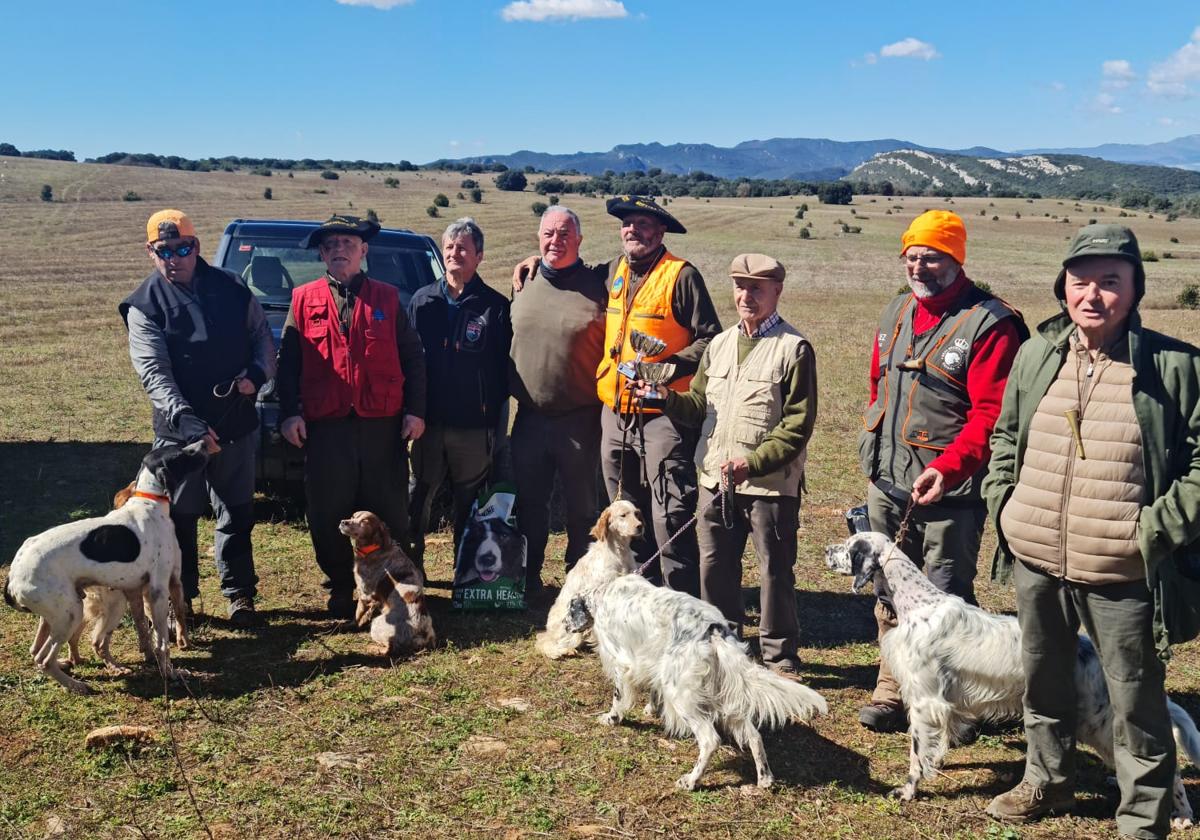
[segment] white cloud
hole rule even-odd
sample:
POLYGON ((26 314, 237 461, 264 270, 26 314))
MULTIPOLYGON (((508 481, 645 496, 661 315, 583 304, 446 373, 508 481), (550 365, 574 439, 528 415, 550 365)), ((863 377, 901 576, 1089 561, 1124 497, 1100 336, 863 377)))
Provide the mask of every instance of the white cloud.
POLYGON ((941 56, 932 44, 909 37, 900 41, 883 46, 879 51, 881 57, 904 58, 915 58, 928 61, 941 56))
POLYGON ((623 18, 629 16, 621 0, 516 0, 503 8, 501 15, 505 21, 523 21, 538 22, 563 19, 574 20, 601 18, 623 18))
POLYGON ((1177 124, 1177 121, 1175 119, 1168 117, 1160 117, 1157 121, 1161 126, 1168 127, 1173 126, 1177 124))
POLYGON ((1119 59, 1104 61, 1102 65, 1102 74, 1104 78, 1102 85, 1107 89, 1125 89, 1136 77, 1131 65, 1127 60, 1119 59))
POLYGON ((1060 81, 1051 81, 1049 84, 1050 89, 1055 92, 1061 92, 1066 89, 1066 85, 1060 81))
POLYGON ((415 1, 413 0, 335 0, 339 5, 362 6, 367 6, 382 10, 389 10, 398 6, 407 5, 415 1))
POLYGON ((1088 104, 1089 109, 1096 112, 1116 115, 1122 113, 1122 108, 1116 104, 1116 100, 1111 94, 1102 92, 1096 95, 1088 104))
POLYGON ((1152 93, 1170 98, 1187 98, 1193 95, 1189 84, 1200 81, 1200 26, 1193 31, 1190 41, 1162 62, 1151 68, 1147 78, 1147 87, 1152 93))

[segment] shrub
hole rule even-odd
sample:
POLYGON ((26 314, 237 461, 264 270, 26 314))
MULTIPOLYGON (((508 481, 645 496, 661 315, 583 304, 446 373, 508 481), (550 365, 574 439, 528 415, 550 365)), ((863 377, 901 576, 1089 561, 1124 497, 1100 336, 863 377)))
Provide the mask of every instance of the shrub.
POLYGON ((1170 241, 1172 244, 1176 244, 1180 243, 1178 237, 1170 237, 1170 241))
POLYGON ((294 177, 293 173, 289 171, 286 176, 290 179, 294 179, 294 177))
POLYGON ((272 177, 272 170, 267 167, 258 167, 252 170, 252 174, 261 176, 266 177, 272 177))
POLYGON ((481 203, 482 199, 483 192, 480 188, 476 187, 471 189, 470 196, 472 202, 477 203, 481 203))
POLYGON ((1160 260, 1156 252, 1152 250, 1147 250, 1143 249, 1141 254, 1143 262, 1154 262, 1160 260))
POLYGON ((494 180, 497 188, 504 191, 522 191, 526 188, 527 180, 524 174, 515 170, 509 170, 499 174, 494 180))
POLYGON ((397 178, 388 176, 390 177, 385 178, 384 183, 385 186, 391 188, 398 188, 399 184, 399 180, 397 178))
POLYGON ((993 293, 992 287, 987 283, 983 281, 973 281, 974 285, 979 289, 987 293, 993 293))
POLYGON ((1180 308, 1191 309, 1200 309, 1200 285, 1190 284, 1183 288, 1177 297, 1176 302, 1180 308))
MULTIPOLYGON (((549 204, 553 206, 559 204, 560 199, 558 195, 551 195, 549 198, 549 204)), ((663 203, 666 204, 670 202, 664 198, 663 203)))
POLYGON ((463 189, 473 189, 479 186, 476 180, 467 178, 469 179, 463 179, 460 183, 460 187, 463 189))
POLYGON ((380 221, 379 218, 375 210, 369 207, 366 212, 366 219, 379 225, 380 221))
POLYGON ((532 213, 536 216, 540 216, 548 209, 548 205, 544 202, 536 201, 531 204, 532 213))
POLYGON ((799 235, 799 239, 809 239, 811 236, 809 229, 806 227, 801 229, 799 235))
POLYGON ((433 200, 433 204, 438 207, 449 207, 449 198, 444 194, 438 193, 433 200))
POLYGON ((438 207, 432 205, 426 208, 427 215, 435 219, 439 214, 438 207))
POLYGON ((45 202, 49 202, 53 201, 53 190, 52 186, 48 184, 44 184, 41 188, 40 195, 41 200, 45 202))
POLYGON ((323 195, 328 193, 328 190, 321 188, 317 188, 312 191, 316 194, 321 194, 323 195))
POLYGON ((123 196, 121 200, 129 202, 141 201, 142 199, 139 194, 132 190, 128 190, 123 196))
POLYGON ((787 223, 789 227, 794 227, 796 221, 792 220, 788 220, 788 222, 787 223))
POLYGON ((848 205, 853 199, 853 189, 849 183, 842 181, 819 183, 817 190, 819 200, 824 204, 848 205))
POLYGON ((1017 210, 1014 214, 1015 218, 1020 219, 1021 217, 1021 213, 1018 211, 1017 210))
POLYGON ((1088 222, 1089 225, 1093 225, 1098 223, 1098 220, 1095 218, 1090 218, 1088 222))
POLYGON ((993 215, 991 218, 992 221, 999 221, 999 219, 998 215, 993 215))
POLYGON ((1169 259, 1173 259, 1174 257, 1173 253, 1169 251, 1164 251, 1161 258, 1165 260, 1169 259))
POLYGON ((271 187, 266 187, 263 191, 263 198, 267 200, 273 200, 273 192, 271 187))
POLYGON ((461 200, 459 201, 465 200, 465 196, 464 196, 463 192, 459 191, 456 195, 457 200, 461 200))
MULTIPOLYGON (((807 212, 809 209, 808 203, 802 203, 798 209, 801 213, 807 212)), ((797 218, 803 218, 801 216, 797 218)))
POLYGON ((320 174, 320 178, 328 180, 339 180, 339 174, 331 170, 323 170, 320 174))
POLYGON ((795 215, 795 219, 803 219, 805 214, 805 209, 798 209, 795 215))

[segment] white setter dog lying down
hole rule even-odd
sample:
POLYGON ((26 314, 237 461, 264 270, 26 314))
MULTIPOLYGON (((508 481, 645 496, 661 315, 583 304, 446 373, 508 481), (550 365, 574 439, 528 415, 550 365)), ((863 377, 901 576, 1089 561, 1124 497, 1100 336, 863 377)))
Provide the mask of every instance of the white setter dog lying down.
POLYGON ((643 523, 639 512, 635 505, 625 500, 618 500, 603 511, 592 531, 593 543, 566 576, 563 586, 549 612, 545 631, 538 634, 535 645, 539 652, 551 659, 557 659, 577 653, 584 645, 593 643, 590 633, 572 632, 565 629, 564 622, 570 603, 574 598, 635 569, 634 557, 630 548, 631 541, 643 533, 643 523))
MULTIPOLYGON (((881 533, 859 533, 825 551, 828 568, 854 577, 854 590, 859 591, 879 573, 885 576, 897 614, 898 627, 884 636, 880 653, 898 679, 909 717, 910 767, 906 783, 891 793, 907 801, 914 797, 920 780, 931 778, 943 764, 947 750, 978 722, 1020 719, 1025 682, 1021 659, 1020 629, 1015 617, 992 614, 938 590, 903 552, 881 533)), ((1092 748, 1108 768, 1113 768, 1113 715, 1099 658, 1088 637, 1080 635, 1074 676, 1077 692, 1077 742, 1092 748)), ((1200 763, 1200 733, 1186 711, 1168 699, 1167 704, 1178 746, 1194 763, 1200 763)), ((1193 814, 1178 773, 1175 782, 1173 824, 1177 829, 1191 824, 1193 814)))
POLYGON ((677 781, 678 786, 692 791, 721 740, 718 726, 742 748, 749 747, 756 766, 758 787, 770 787, 773 781, 759 727, 780 727, 793 717, 806 721, 827 711, 826 701, 812 689, 770 671, 750 658, 746 645, 739 641, 717 608, 685 593, 654 586, 639 575, 623 575, 570 601, 565 627, 572 633, 594 628, 601 664, 615 687, 611 710, 598 718, 602 724, 617 725, 641 694, 660 706, 664 727, 672 737, 690 733, 696 738, 700 753, 693 769, 677 781))

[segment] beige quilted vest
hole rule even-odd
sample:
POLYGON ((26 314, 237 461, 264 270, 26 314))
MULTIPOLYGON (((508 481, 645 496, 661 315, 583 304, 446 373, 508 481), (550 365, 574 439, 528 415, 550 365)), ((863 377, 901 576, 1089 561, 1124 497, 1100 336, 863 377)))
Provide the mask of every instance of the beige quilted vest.
MULTIPOLYGON (((758 340, 739 366, 738 361, 738 325, 727 329, 714 338, 708 348, 705 391, 707 410, 695 456, 701 484, 710 489, 717 488, 720 478, 720 465, 731 458, 751 454, 782 419, 782 383, 790 373, 802 344, 808 343, 806 338, 786 322, 782 321, 758 340)), ((807 454, 805 449, 794 459, 772 473, 748 479, 736 488, 738 493, 763 496, 798 496, 807 454)))
POLYGON ((1084 350, 1070 352, 1056 379, 1040 402, 1033 417, 1017 485, 1001 513, 1001 528, 1013 554, 1029 565, 1053 575, 1086 584, 1105 584, 1144 579, 1145 572, 1137 541, 1138 519, 1145 492, 1141 434, 1132 405, 1133 368, 1128 361, 1128 344, 1123 342, 1116 359, 1099 355, 1090 378, 1085 374, 1090 363, 1084 350), (1080 408, 1084 458, 1080 459, 1065 411, 1080 408))

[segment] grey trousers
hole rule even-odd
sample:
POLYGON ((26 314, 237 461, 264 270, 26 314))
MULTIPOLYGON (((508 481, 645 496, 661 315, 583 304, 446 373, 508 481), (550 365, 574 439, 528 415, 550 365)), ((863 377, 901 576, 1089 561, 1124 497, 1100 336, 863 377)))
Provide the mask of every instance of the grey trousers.
MULTIPOLYGON (((974 592, 974 582, 982 533, 986 519, 986 507, 980 502, 976 504, 936 504, 915 507, 905 541, 899 548, 920 568, 939 590, 956 595, 971 604, 977 604, 974 592)), ((892 538, 896 536, 905 508, 871 483, 868 487, 868 516, 872 529, 892 538)), ((880 575, 876 584, 877 603, 875 610, 879 640, 896 625, 891 594, 880 575)), ((899 705, 901 701, 898 682, 882 660, 871 702, 899 705)))
POLYGON ((1152 632, 1153 598, 1144 581, 1095 586, 1069 582, 1037 571, 1018 561, 1013 568, 1017 607, 1022 636, 1022 656, 1027 685, 1024 697, 1024 720, 1027 743, 1025 779, 1035 786, 1073 788, 1075 779, 1076 688, 1073 680, 1063 678, 1074 671, 1077 654, 1077 635, 1081 621, 1099 654, 1113 711, 1113 748, 1120 799, 1116 815, 1119 832, 1132 837, 1165 838, 1169 830, 1176 762, 1175 743, 1166 704, 1164 663, 1157 658, 1152 632))
POLYGON ((741 585, 742 557, 748 536, 752 541, 759 564, 761 609, 759 627, 760 650, 764 664, 786 663, 799 667, 797 652, 799 631, 795 591, 795 565, 797 553, 797 532, 799 525, 799 497, 774 497, 734 494, 727 504, 732 527, 727 529, 723 522, 720 503, 713 504, 715 492, 701 486, 699 493, 700 516, 697 526, 700 566, 701 598, 719 608, 725 618, 740 628, 745 619, 741 585))
POLYGON ((567 572, 586 551, 590 540, 590 530, 598 515, 598 501, 595 477, 599 466, 600 432, 600 405, 552 415, 522 404, 518 409, 511 435, 512 464, 517 490, 517 510, 519 527, 527 542, 527 593, 539 588, 549 530, 551 497, 557 473, 561 484, 568 542, 564 562, 567 572))
POLYGON ((453 518, 454 550, 456 554, 475 497, 488 476, 492 461, 491 443, 495 433, 485 428, 457 428, 430 424, 412 447, 412 465, 415 482, 411 506, 413 537, 412 559, 423 573, 424 565, 425 536, 428 530, 432 503, 440 485, 448 477, 451 484, 453 499, 453 518))
POLYGON ((350 417, 308 422, 305 446, 305 478, 308 523, 317 563, 327 578, 323 585, 337 598, 349 598, 354 587, 352 549, 349 541, 338 529, 339 522, 359 510, 369 510, 381 518, 388 527, 394 540, 404 548, 408 545, 407 487, 408 463, 399 416, 383 418, 350 417))
MULTIPOLYGON (((190 600, 199 596, 199 580, 197 524, 210 503, 216 518, 214 552, 222 595, 231 600, 243 597, 255 598, 258 579, 255 572, 251 535, 254 523, 253 501, 255 464, 259 432, 255 430, 231 443, 223 444, 220 452, 208 459, 204 469, 187 476, 176 488, 171 506, 171 517, 182 554, 181 580, 185 597, 190 600)), ((155 448, 171 442, 156 439, 155 448)))
POLYGON ((697 509, 697 479, 694 456, 698 435, 697 430, 678 425, 665 415, 647 415, 644 427, 645 456, 639 451, 642 441, 636 425, 625 435, 627 446, 622 446, 621 418, 605 406, 601 416, 601 464, 610 499, 615 501, 620 484, 622 497, 637 505, 647 526, 644 535, 632 545, 639 564, 653 556, 660 546, 665 546, 658 562, 659 568, 647 570, 647 578, 698 597, 700 593, 698 552, 695 531, 690 528, 678 534, 697 509), (668 538, 678 533, 677 537, 667 546, 668 538))

